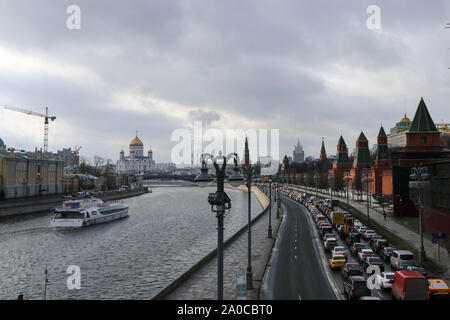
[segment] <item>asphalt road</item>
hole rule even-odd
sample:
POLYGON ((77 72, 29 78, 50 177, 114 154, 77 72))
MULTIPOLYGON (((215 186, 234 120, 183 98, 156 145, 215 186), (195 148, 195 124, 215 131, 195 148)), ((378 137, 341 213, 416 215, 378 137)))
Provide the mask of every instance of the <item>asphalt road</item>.
MULTIPOLYGON (((283 196, 282 199, 286 209, 286 217, 291 219, 286 227, 286 232, 282 236, 282 242, 279 250, 284 252, 277 261, 280 266, 284 263, 290 265, 296 262, 304 265, 298 271, 305 274, 308 280, 297 289, 298 292, 303 291, 305 299, 331 299, 321 295, 325 292, 322 281, 334 282, 334 286, 338 295, 343 296, 343 277, 340 269, 336 270, 331 270, 328 265, 323 266, 324 262, 320 261, 320 255, 314 254, 317 250, 321 250, 326 258, 326 263, 331 257, 331 253, 325 251, 321 240, 318 234, 316 227, 311 225, 306 218, 310 213, 303 205, 293 200, 283 196), (298 255, 292 259, 286 251, 289 246, 289 241, 294 249, 299 250, 311 258, 309 259, 298 259, 298 255), (298 243, 299 231, 302 237, 309 237, 309 242, 306 238, 301 246, 295 244, 298 243), (314 291, 316 283, 319 288, 320 293, 309 294, 308 291, 314 291), (312 237, 319 238, 320 245, 318 247, 312 237), (326 277, 323 268, 328 268, 328 274, 332 279, 326 277), (318 279, 316 274, 324 275, 318 279), (299 222, 303 225, 300 228, 297 226, 299 222), (304 219, 298 220, 300 218, 304 219)), ((288 275, 288 270, 278 266, 277 275, 280 279, 280 283, 276 291, 280 295, 280 299, 289 299, 286 297, 293 295, 295 290, 289 288, 289 286, 296 287, 297 279, 290 284, 288 282, 291 276, 299 278, 299 275, 288 275), (281 292, 284 289, 286 293, 281 292)), ((392 300, 392 294, 390 289, 373 289, 370 294, 383 300, 392 300)), ((336 238, 340 246, 344 246, 350 252, 350 248, 344 243, 335 230, 336 238)), ((348 257, 348 262, 359 263, 358 258, 349 254, 348 257)), ((385 272, 394 272, 389 262, 385 262, 385 272)), ((361 239, 361 242, 365 243, 367 248, 370 248, 368 241, 361 239)), ((365 272, 364 279, 370 277, 365 272)), ((331 290, 330 294, 336 298, 331 290)))
POLYGON ((292 300, 335 300, 336 296, 332 288, 329 280, 325 272, 326 266, 323 265, 319 250, 323 250, 314 239, 318 237, 317 231, 311 225, 308 215, 310 215, 306 208, 292 200, 282 196, 282 202, 285 214, 284 219, 285 226, 283 231, 280 235, 277 255, 277 259, 272 262, 272 269, 276 270, 274 277, 272 292, 273 299, 292 300))

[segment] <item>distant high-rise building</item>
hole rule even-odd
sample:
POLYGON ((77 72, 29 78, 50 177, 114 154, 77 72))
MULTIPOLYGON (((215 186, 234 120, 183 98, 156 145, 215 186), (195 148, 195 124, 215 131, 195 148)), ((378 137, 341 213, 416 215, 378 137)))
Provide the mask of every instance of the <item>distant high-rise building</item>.
POLYGON ((304 160, 304 152, 303 148, 300 144, 299 138, 297 144, 295 147, 293 153, 293 162, 303 162, 304 160))

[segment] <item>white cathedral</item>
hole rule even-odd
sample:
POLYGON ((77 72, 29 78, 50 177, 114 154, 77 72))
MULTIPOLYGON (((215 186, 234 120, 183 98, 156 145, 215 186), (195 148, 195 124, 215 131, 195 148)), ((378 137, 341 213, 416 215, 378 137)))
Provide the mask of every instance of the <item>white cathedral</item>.
POLYGON ((151 172, 155 165, 155 161, 153 159, 153 153, 150 147, 147 153, 147 156, 144 156, 144 145, 142 141, 138 138, 136 133, 136 137, 130 142, 129 147, 129 156, 125 156, 123 148, 120 152, 120 158, 117 162, 116 171, 119 175, 120 174, 145 175, 151 172))

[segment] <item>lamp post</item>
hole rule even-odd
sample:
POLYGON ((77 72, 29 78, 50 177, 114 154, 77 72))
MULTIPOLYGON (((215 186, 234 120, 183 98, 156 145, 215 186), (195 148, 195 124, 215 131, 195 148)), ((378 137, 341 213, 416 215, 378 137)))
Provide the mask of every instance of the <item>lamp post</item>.
POLYGON ((318 170, 316 170, 313 177, 316 189, 316 199, 318 196, 318 188, 320 177, 317 171, 318 170))
MULTIPOLYGON (((201 155, 201 159, 200 160, 202 164, 201 173, 194 180, 201 186, 207 186, 213 179, 212 175, 208 174, 208 171, 206 161, 211 159, 216 170, 217 192, 208 194, 208 201, 211 206, 212 212, 216 212, 216 216, 218 220, 218 241, 217 254, 218 258, 217 262, 218 268, 217 275, 217 296, 218 300, 223 300, 223 240, 224 218, 225 210, 231 209, 231 201, 224 191, 225 171, 226 165, 229 159, 234 158, 235 169, 237 168, 238 156, 236 153, 231 153, 226 157, 221 155, 221 153, 216 157, 206 153, 201 155), (217 160, 222 160, 222 166, 220 167, 217 160)), ((238 170, 234 170, 234 173, 227 180, 234 186, 239 186, 243 180, 243 176, 239 174, 238 170)))
POLYGON ((345 172, 344 176, 346 177, 342 179, 344 180, 342 181, 344 181, 346 186, 347 202, 347 211, 349 211, 349 184, 351 180, 350 174, 347 170, 347 172, 345 172))
POLYGON ((425 251, 423 243, 423 206, 427 200, 426 193, 430 187, 430 183, 429 179, 428 168, 425 166, 417 165, 419 166, 412 167, 411 170, 409 186, 410 190, 410 197, 418 207, 419 211, 420 244, 419 255, 419 262, 422 263, 425 259, 425 251))
POLYGON ((369 169, 368 169, 364 171, 365 175, 365 176, 361 181, 364 183, 366 183, 366 187, 367 213, 367 221, 368 227, 370 224, 369 205, 369 183, 373 181, 373 179, 369 177, 373 176, 372 175, 369 169))
POLYGON ((333 193, 334 179, 333 175, 330 173, 328 176, 328 181, 330 189, 330 199, 333 200, 333 193))
POLYGON ((244 166, 244 173, 245 181, 248 191, 248 263, 246 276, 247 282, 247 290, 253 290, 253 277, 251 261, 251 186, 254 167, 249 164, 244 166))
POLYGON ((306 189, 306 195, 308 195, 308 179, 309 181, 308 176, 308 174, 305 172, 303 176, 304 180, 304 182, 306 189))
POLYGON ((270 177, 268 181, 269 183, 269 221, 268 234, 268 238, 272 238, 273 237, 272 234, 271 217, 271 213, 272 201, 271 197, 272 191, 272 185, 271 187, 272 180, 270 177))

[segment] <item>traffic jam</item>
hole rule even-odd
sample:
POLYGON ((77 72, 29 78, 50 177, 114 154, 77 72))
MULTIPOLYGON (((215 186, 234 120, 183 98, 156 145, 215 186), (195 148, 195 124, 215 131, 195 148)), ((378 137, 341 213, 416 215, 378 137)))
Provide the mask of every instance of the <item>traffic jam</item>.
POLYGON ((450 288, 444 280, 430 276, 424 268, 416 265, 413 253, 407 250, 393 247, 389 241, 366 226, 348 212, 340 207, 338 200, 320 199, 312 197, 303 192, 287 187, 280 187, 280 193, 304 206, 308 211, 313 219, 327 259, 327 263, 342 295, 347 299, 372 300, 407 300, 450 299, 450 288))

